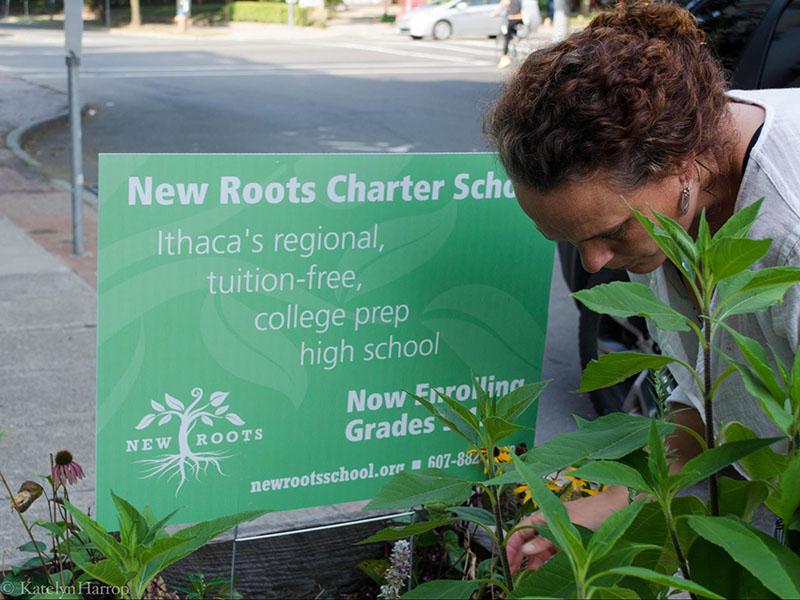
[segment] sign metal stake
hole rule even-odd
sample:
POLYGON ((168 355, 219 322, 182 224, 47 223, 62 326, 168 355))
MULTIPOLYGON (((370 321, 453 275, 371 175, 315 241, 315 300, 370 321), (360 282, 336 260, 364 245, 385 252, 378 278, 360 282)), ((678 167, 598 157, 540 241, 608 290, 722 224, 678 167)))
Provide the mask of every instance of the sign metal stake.
POLYGON ((236 547, 238 535, 239 526, 238 523, 235 527, 234 531, 232 549, 232 554, 230 571, 229 592, 229 598, 234 598, 234 588, 235 567, 236 555, 236 547))

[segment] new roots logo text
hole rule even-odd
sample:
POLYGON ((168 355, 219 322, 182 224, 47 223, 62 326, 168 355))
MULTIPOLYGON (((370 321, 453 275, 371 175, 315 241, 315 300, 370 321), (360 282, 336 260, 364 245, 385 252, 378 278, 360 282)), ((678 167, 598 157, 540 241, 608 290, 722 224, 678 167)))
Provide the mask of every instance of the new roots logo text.
POLYGON ((157 428, 168 427, 173 430, 177 423, 177 453, 173 441, 173 436, 152 437, 126 440, 126 452, 133 453, 162 451, 156 458, 139 460, 139 463, 146 465, 143 478, 162 477, 167 476, 169 481, 178 477, 177 496, 188 477, 192 475, 199 481, 201 474, 207 474, 209 466, 213 466, 220 475, 224 475, 220 462, 232 456, 224 450, 197 450, 202 447, 221 447, 263 440, 263 429, 248 429, 242 417, 230 411, 226 402, 229 392, 214 391, 204 403, 202 388, 194 388, 191 393, 193 400, 188 406, 170 394, 164 393, 164 404, 151 400, 150 405, 153 410, 142 418, 135 428, 141 431, 147 429, 155 422, 157 428), (230 423, 228 431, 196 432, 197 426, 213 428, 230 423), (230 430, 230 424, 236 428, 230 430))

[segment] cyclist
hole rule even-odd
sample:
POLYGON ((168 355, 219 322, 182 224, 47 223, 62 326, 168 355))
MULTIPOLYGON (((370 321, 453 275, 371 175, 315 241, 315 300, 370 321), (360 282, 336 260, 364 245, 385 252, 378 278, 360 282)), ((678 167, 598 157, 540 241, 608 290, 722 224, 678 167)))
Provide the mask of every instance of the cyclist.
POLYGON ((497 65, 497 69, 503 69, 511 65, 511 59, 509 56, 509 46, 512 39, 517 34, 517 28, 523 24, 522 4, 522 0, 501 0, 496 9, 491 12, 492 16, 498 15, 505 10, 506 14, 506 25, 503 52, 497 65))

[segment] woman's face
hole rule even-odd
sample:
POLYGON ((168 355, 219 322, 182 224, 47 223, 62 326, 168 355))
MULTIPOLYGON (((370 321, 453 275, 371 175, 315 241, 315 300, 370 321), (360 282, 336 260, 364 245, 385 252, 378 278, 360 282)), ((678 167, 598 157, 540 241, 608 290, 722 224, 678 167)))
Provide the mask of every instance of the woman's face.
POLYGON ((625 192, 616 188, 603 179, 598 177, 584 182, 567 184, 547 193, 540 193, 520 185, 515 185, 516 196, 520 205, 546 238, 572 243, 579 250, 584 268, 591 273, 604 268, 626 270, 636 273, 649 273, 664 263, 665 257, 632 213, 631 206, 651 217, 654 210, 672 217, 688 229, 691 224, 694 205, 698 190, 690 187, 692 201, 687 215, 679 215, 679 206, 682 184, 679 177, 672 177, 625 192))

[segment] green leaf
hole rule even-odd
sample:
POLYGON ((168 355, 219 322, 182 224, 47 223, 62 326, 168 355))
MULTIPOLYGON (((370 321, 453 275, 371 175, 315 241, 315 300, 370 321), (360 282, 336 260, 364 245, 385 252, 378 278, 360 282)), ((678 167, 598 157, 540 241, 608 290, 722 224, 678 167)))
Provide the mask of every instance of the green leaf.
POLYGON ((620 567, 611 569, 609 573, 633 577, 659 584, 659 585, 672 587, 714 600, 726 600, 722 597, 704 587, 698 584, 679 577, 667 575, 645 568, 631 566, 629 567, 620 567))
POLYGON ((752 575, 731 558, 724 550, 700 537, 696 537, 688 552, 688 562, 693 581, 726 598, 735 599, 741 598, 770 600, 777 597, 768 590, 752 575))
MULTIPOLYGON (((797 351, 795 355, 789 379, 789 392, 795 406, 800 405, 800 351, 797 351)), ((776 362, 780 363, 776 357, 776 362)))
POLYGON ((497 400, 495 412, 496 416, 513 423, 515 419, 526 411, 540 396, 551 380, 547 380, 525 385, 510 392, 497 400))
POLYGON ((754 512, 758 507, 769 496, 769 488, 765 482, 759 481, 738 480, 727 477, 720 477, 718 481, 719 487, 719 511, 722 516, 731 515, 748 521, 752 520, 754 512))
POLYGON ((587 549, 589 555, 592 562, 600 559, 607 555, 615 546, 638 515, 646 502, 642 501, 636 501, 623 509, 615 512, 603 522, 590 539, 587 549))
POLYGON ((373 500, 366 506, 364 510, 383 509, 406 509, 434 502, 440 502, 449 505, 458 504, 466 500, 472 493, 472 482, 453 476, 442 470, 436 469, 426 469, 414 472, 404 471, 391 479, 384 485, 373 500))
POLYGON ((102 554, 113 561, 117 564, 125 564, 129 557, 127 549, 118 542, 96 521, 92 519, 66 500, 63 504, 81 530, 95 545, 102 554))
POLYGON ((509 422, 502 418, 501 417, 487 417, 484 422, 484 426, 488 436, 489 446, 494 447, 499 442, 508 436, 518 431, 528 429, 527 427, 519 426, 509 422))
POLYGON ((653 493, 652 489, 637 470, 627 465, 621 463, 610 461, 596 461, 580 467, 572 474, 583 479, 612 486, 617 485, 624 486, 631 489, 653 493))
POLYGON ((646 369, 660 369, 676 360, 668 356, 631 352, 618 352, 601 356, 599 360, 591 360, 583 372, 578 392, 589 392, 617 384, 646 369))
POLYGON ((220 535, 240 524, 258 518, 270 511, 264 510, 249 510, 198 523, 189 527, 184 528, 173 535, 187 540, 184 544, 170 551, 166 560, 163 564, 162 569, 196 550, 220 535))
POLYGON ((468 581, 454 580, 434 580, 420 585, 400 597, 405 600, 437 600, 441 599, 464 600, 468 600, 470 597, 484 582, 483 580, 472 580, 468 581))
POLYGON ((724 238, 714 243, 709 253, 709 259, 711 270, 716 280, 719 281, 743 271, 762 258, 767 252, 771 244, 771 240, 757 240, 733 238, 724 238))
POLYGON ((788 414, 780 402, 776 400, 760 378, 749 366, 721 353, 724 359, 736 369, 740 376, 747 390, 759 403, 763 411, 778 428, 787 435, 792 423, 792 416, 788 414))
POLYGON ((694 241, 680 223, 666 215, 653 210, 653 214, 663 230, 675 243, 681 254, 684 268, 691 273, 695 271, 698 258, 698 254, 694 241))
POLYGON ((733 559, 757 578, 765 586, 774 593, 783 598, 793 598, 800 597, 800 557, 768 536, 730 517, 714 517, 692 516, 687 518, 688 525, 705 539, 714 544, 723 548, 733 559))
POLYGON ((762 384, 769 392, 775 400, 782 402, 785 398, 785 394, 770 364, 769 360, 763 347, 753 339, 741 334, 734 329, 724 324, 722 325, 733 339, 753 372, 755 373, 762 384))
POLYGON ((146 508, 143 514, 145 518, 149 528, 142 542, 144 544, 149 545, 156 539, 161 536, 166 535, 163 530, 167 522, 177 513, 179 509, 173 511, 163 518, 157 521, 153 515, 148 515, 149 507, 146 508))
POLYGON ((182 545, 192 541, 189 536, 180 535, 183 532, 178 532, 177 534, 161 538, 157 540, 151 545, 147 547, 138 547, 135 556, 140 563, 146 564, 152 561, 158 561, 174 549, 182 545))
POLYGON ((433 389, 439 397, 450 410, 468 425, 474 433, 475 440, 477 440, 480 433, 480 422, 476 416, 460 402, 441 392, 437 389, 433 389))
POLYGON ((656 484, 666 481, 669 477, 669 468, 666 459, 664 444, 655 420, 651 421, 648 439, 648 455, 647 459, 651 477, 656 484))
POLYGON ((91 577, 96 580, 109 585, 121 587, 128 583, 128 579, 117 564, 112 559, 105 559, 96 563, 88 562, 77 563, 81 570, 82 570, 91 577))
MULTIPOLYGON (((619 459, 646 445, 651 422, 648 418, 620 413, 613 413, 586 423, 577 431, 557 435, 541 446, 528 451, 525 456, 525 461, 540 477, 585 460, 619 459)), ((674 425, 659 421, 658 426, 662 436, 667 435, 674 429, 674 425)))
POLYGON ((570 598, 575 596, 576 588, 574 577, 569 560, 565 552, 560 552, 551 557, 539 570, 526 570, 517 577, 513 592, 508 596, 509 600, 520 600, 524 598, 543 597, 570 598))
POLYGON ((0 588, 5 596, 14 597, 25 595, 25 587, 26 577, 15 573, 13 573, 5 576, 0 584, 0 588))
POLYGON ((491 400, 487 392, 482 388, 478 379, 473 372, 471 378, 473 382, 473 386, 476 392, 476 402, 479 420, 483 420, 487 417, 492 415, 493 411, 491 409, 491 400))
MULTIPOLYGON (((660 551, 660 547, 650 544, 637 544, 631 543, 621 538, 610 552, 603 557, 592 562, 587 573, 587 579, 592 579, 592 585, 607 587, 620 585, 624 576, 607 574, 609 569, 622 566, 629 566, 637 560, 641 555, 653 555, 660 551)), ((639 580, 628 580, 633 586, 641 587, 639 580)))
POLYGON ((759 210, 764 198, 762 197, 748 206, 736 212, 723 224, 713 237, 714 242, 720 241, 723 238, 729 237, 736 238, 745 238, 756 219, 759 210))
POLYGON ((687 264, 687 260, 684 258, 680 248, 676 242, 652 221, 642 213, 635 209, 631 209, 634 215, 650 236, 666 256, 686 277, 694 277, 694 270, 691 265, 687 264))
POLYGON ((487 510, 479 507, 463 506, 456 506, 445 509, 449 512, 453 513, 458 519, 490 527, 495 527, 495 520, 493 514, 487 510))
POLYGON ((568 553, 572 562, 576 567, 584 564, 586 553, 580 534, 570 520, 566 507, 545 485, 538 474, 516 456, 511 456, 523 483, 529 486, 532 498, 544 516, 547 524, 561 550, 568 553))
POLYGON ((639 595, 634 591, 626 588, 610 587, 594 587, 591 594, 590 599, 611 600, 619 599, 623 600, 634 599, 638 599, 639 595))
POLYGON ((39 520, 34 521, 34 525, 38 526, 46 530, 52 534, 58 537, 62 537, 65 533, 67 528, 63 521, 53 522, 39 519, 39 520))
POLYGON ((708 222, 706 216, 705 207, 701 212, 698 228, 696 243, 699 255, 699 260, 701 264, 708 262, 708 254, 711 247, 711 237, 708 222))
POLYGON ((117 511, 120 528, 120 542, 132 550, 140 541, 144 539, 147 533, 147 524, 143 516, 128 502, 116 494, 112 490, 111 495, 117 511))
MULTIPOLYGON (((764 447, 740 459, 740 463, 752 479, 770 481, 777 477, 786 467, 786 456, 778 453, 768 447, 764 447)), ((734 421, 727 424, 722 431, 723 438, 728 442, 757 439, 757 435, 751 430, 738 422, 734 421)))
POLYGON ((35 553, 39 552, 47 552, 47 547, 45 543, 38 541, 34 542, 30 541, 18 547, 18 551, 35 553))
POLYGON ((366 559, 358 562, 357 566, 360 571, 368 576, 375 583, 379 586, 385 585, 386 581, 383 574, 392 566, 388 559, 384 558, 382 559, 366 559))
POLYGON ((442 405, 435 405, 423 397, 407 392, 408 395, 412 397, 448 427, 466 440, 470 444, 473 446, 478 446, 478 436, 474 428, 466 422, 446 404, 442 405))
POLYGON ((394 541, 411 537, 449 524, 452 520, 442 519, 418 522, 402 527, 389 527, 381 530, 366 539, 357 542, 358 545, 379 542, 394 541))
POLYGON ((70 569, 65 569, 61 571, 53 574, 51 574, 51 578, 60 582, 61 582, 63 578, 63 585, 67 586, 72 582, 73 578, 73 573, 70 569))
POLYGON ((630 282, 614 282, 595 286, 572 294, 571 295, 592 311, 613 316, 625 318, 635 316, 640 316, 649 319, 660 329, 670 331, 687 331, 691 329, 686 317, 658 299, 652 290, 643 284, 630 282))
POLYGON ((770 267, 755 271, 746 271, 728 278, 720 282, 717 288, 719 298, 717 320, 722 321, 733 315, 764 311, 781 301, 786 292, 800 281, 800 267, 770 267))
POLYGON ((773 510, 777 509, 775 513, 782 518, 785 523, 791 523, 794 514, 800 506, 800 453, 795 452, 779 479, 780 483, 779 488, 779 492, 773 504, 773 510))
POLYGON ((676 476, 675 485, 682 489, 692 485, 706 478, 727 466, 756 451, 783 439, 781 438, 766 438, 762 439, 752 439, 725 443, 720 446, 706 450, 685 464, 680 474, 676 476))

